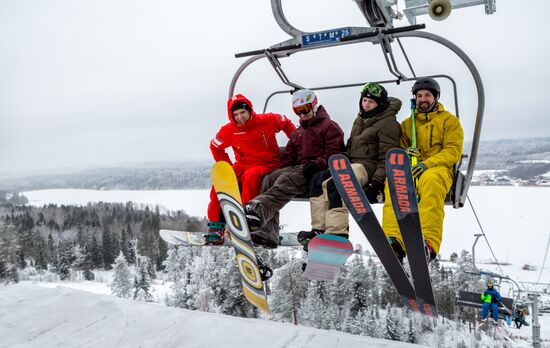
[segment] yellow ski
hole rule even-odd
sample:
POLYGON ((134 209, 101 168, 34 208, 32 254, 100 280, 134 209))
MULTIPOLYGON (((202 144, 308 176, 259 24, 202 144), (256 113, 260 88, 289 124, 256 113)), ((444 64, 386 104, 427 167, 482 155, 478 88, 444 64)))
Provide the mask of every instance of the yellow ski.
POLYGON ((241 278, 244 295, 250 303, 269 314, 269 307, 262 280, 256 254, 253 248, 249 230, 241 199, 238 183, 233 169, 229 163, 222 161, 214 163, 211 174, 212 180, 226 223, 231 235, 231 240, 235 249, 237 265, 241 278))

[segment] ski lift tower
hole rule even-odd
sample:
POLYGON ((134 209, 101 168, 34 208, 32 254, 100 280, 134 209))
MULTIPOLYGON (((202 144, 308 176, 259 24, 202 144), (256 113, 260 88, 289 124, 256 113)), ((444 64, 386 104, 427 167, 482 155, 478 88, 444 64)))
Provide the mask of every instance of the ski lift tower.
MULTIPOLYGON (((236 85, 243 71, 253 63, 261 59, 266 58, 282 82, 291 89, 275 91, 266 99, 264 106, 265 112, 270 99, 277 94, 292 93, 298 89, 305 88, 299 82, 291 80, 284 71, 280 60, 302 52, 350 44, 371 43, 379 46, 389 72, 394 78, 379 83, 400 83, 404 81, 415 81, 420 78, 427 77, 446 79, 450 81, 453 87, 455 116, 460 117, 456 82, 452 77, 444 73, 425 76, 417 76, 401 42, 404 38, 418 38, 428 40, 444 46, 458 56, 467 67, 474 81, 477 94, 477 104, 475 124, 471 140, 472 146, 469 153, 464 156, 468 158, 468 167, 465 174, 460 171, 461 161, 456 164, 455 181, 445 203, 457 208, 464 206, 474 170, 477 154, 485 104, 485 97, 483 83, 478 71, 471 59, 454 43, 438 35, 420 30, 425 28, 425 24, 417 24, 416 17, 428 13, 433 19, 441 20, 447 17, 452 9, 485 4, 486 14, 495 12, 495 0, 405 0, 406 7, 404 12, 411 25, 394 28, 393 19, 400 19, 404 16, 396 9, 398 0, 354 0, 369 26, 335 28, 317 32, 306 32, 298 29, 289 23, 283 12, 282 0, 271 0, 272 11, 275 19, 280 28, 292 38, 262 49, 235 54, 236 58, 248 57, 235 72, 229 88, 229 98, 234 94, 236 85), (399 67, 395 59, 394 48, 399 50, 406 60, 408 72, 399 67)), ((365 81, 344 84, 318 87, 308 86, 311 90, 334 89, 361 86, 365 81)))

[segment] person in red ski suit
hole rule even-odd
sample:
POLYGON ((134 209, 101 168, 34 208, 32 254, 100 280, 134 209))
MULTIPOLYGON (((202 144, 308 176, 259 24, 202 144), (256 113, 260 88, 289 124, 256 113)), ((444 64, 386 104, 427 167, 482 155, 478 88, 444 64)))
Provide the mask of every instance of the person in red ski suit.
MULTIPOLYGON (((276 139, 276 133, 283 131, 289 138, 296 128, 292 121, 283 115, 273 113, 257 114, 254 110, 251 101, 241 94, 237 94, 228 100, 227 107, 229 122, 222 126, 210 143, 210 148, 215 161, 225 161, 231 164, 234 170, 241 189, 241 197, 243 205, 259 194, 263 177, 279 166, 279 146, 276 139), (228 147, 232 147, 236 162, 232 162, 226 150, 228 147)), ((205 236, 208 244, 223 244, 223 233, 226 226, 215 190, 212 187, 210 195, 211 200, 208 207, 208 232, 205 236)))

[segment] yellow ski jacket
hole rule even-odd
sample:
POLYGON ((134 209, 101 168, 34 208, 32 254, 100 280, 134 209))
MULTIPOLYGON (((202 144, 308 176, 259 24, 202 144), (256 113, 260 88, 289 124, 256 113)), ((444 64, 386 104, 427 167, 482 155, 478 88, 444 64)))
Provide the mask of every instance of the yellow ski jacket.
MULTIPOLYGON (((418 161, 423 163, 427 168, 440 167, 446 167, 452 170, 453 165, 459 162, 462 155, 463 140, 464 136, 463 130, 459 120, 456 116, 447 111, 441 103, 438 103, 437 110, 427 113, 420 113, 415 110, 416 139, 417 141, 416 146, 420 152, 418 161)), ((404 149, 412 145, 412 118, 410 117, 401 122, 401 145, 404 149)))

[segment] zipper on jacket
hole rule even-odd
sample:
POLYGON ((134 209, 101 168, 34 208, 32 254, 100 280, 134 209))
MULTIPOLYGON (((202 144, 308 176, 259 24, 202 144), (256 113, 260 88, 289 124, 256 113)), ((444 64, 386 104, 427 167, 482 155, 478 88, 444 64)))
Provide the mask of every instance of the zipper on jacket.
POLYGON ((434 126, 433 123, 430 127, 430 133, 429 144, 431 148, 433 145, 433 132, 434 126))
POLYGON ((267 147, 268 145, 268 144, 265 134, 263 130, 261 130, 262 135, 265 143, 266 145, 267 147))

